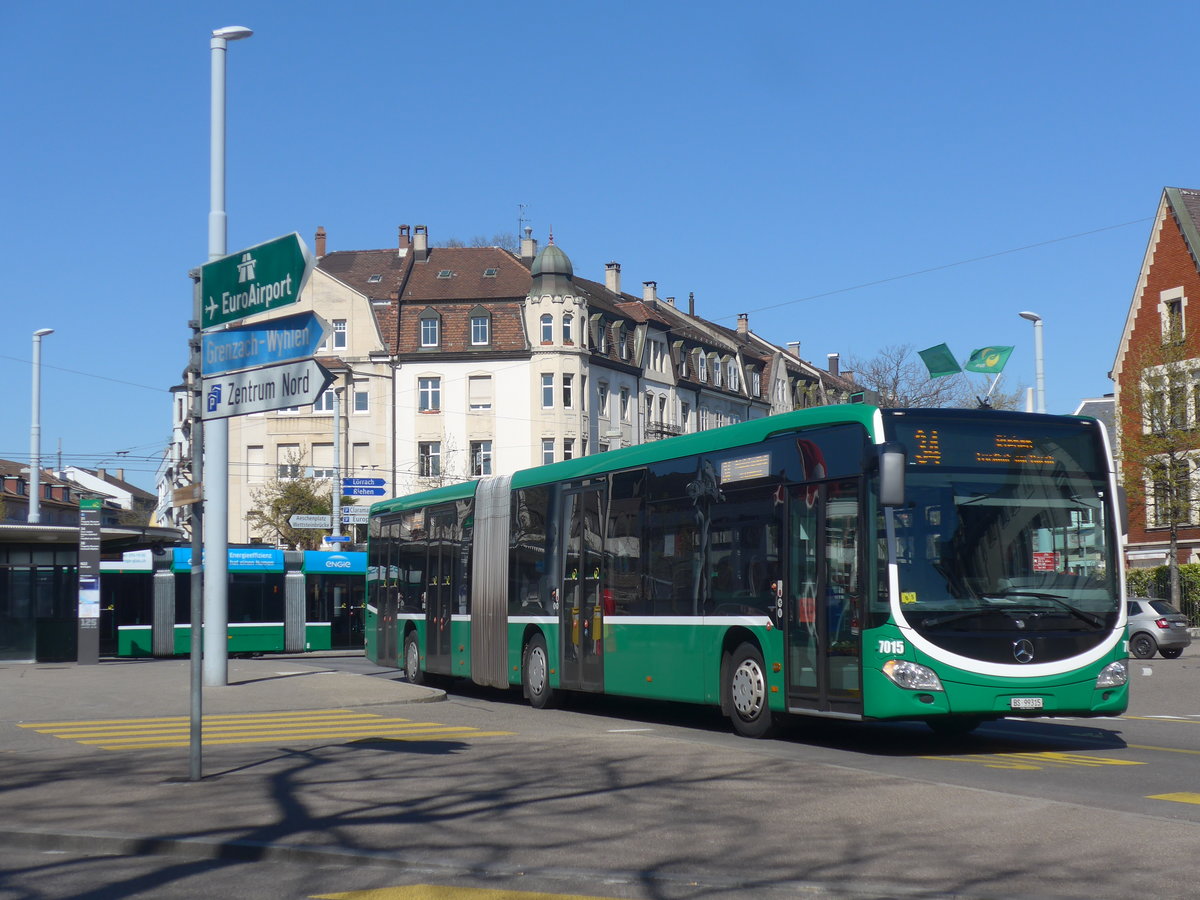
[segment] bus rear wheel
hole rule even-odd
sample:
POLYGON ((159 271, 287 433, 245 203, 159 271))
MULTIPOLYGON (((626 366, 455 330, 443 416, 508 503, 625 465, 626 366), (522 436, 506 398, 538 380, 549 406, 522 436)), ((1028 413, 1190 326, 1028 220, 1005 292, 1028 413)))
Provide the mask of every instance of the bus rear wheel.
POLYGON ((733 727, 738 734, 751 738, 767 737, 774 732, 775 727, 768 699, 766 671, 762 655, 757 646, 745 641, 735 649, 729 660, 726 691, 729 703, 729 714, 733 727))
POLYGON ((541 634, 536 634, 527 642, 523 655, 522 673, 524 692, 532 707, 536 709, 544 709, 551 708, 557 704, 557 694, 550 684, 550 660, 545 640, 541 634))
POLYGON ((425 674, 420 666, 420 653, 416 633, 410 631, 405 638, 404 647, 404 670, 407 681, 411 684, 423 686, 426 682, 425 674))

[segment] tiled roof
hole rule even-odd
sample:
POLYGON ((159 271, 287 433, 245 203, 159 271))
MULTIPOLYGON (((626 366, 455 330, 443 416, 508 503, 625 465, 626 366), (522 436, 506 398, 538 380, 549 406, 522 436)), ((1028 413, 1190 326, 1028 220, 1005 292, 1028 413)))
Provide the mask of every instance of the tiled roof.
POLYGON ((403 288, 402 303, 422 302, 506 299, 524 299, 528 294, 531 282, 529 266, 525 261, 507 251, 497 247, 477 248, 431 248, 426 261, 414 263, 403 288))
POLYGON ((412 261, 411 248, 405 256, 400 256, 397 249, 383 250, 339 251, 327 254, 319 259, 317 265, 322 270, 373 300, 386 300, 394 298, 412 261))

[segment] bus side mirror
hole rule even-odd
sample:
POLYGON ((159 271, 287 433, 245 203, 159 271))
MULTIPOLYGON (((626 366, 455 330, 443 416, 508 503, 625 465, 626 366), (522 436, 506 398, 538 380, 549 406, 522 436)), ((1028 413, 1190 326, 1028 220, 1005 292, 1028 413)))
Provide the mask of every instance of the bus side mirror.
POLYGON ((897 442, 886 442, 880 447, 879 456, 880 500, 881 505, 887 507, 903 506, 905 501, 904 483, 906 456, 904 446, 897 442))

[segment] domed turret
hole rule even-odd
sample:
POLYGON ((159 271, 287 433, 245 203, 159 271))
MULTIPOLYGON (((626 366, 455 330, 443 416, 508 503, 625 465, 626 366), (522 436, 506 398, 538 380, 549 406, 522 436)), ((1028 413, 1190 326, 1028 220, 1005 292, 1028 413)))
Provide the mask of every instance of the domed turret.
POLYGON ((532 281, 530 295, 534 297, 548 296, 561 297, 573 295, 573 267, 567 255, 553 243, 552 234, 548 245, 540 251, 532 263, 531 270, 532 281))

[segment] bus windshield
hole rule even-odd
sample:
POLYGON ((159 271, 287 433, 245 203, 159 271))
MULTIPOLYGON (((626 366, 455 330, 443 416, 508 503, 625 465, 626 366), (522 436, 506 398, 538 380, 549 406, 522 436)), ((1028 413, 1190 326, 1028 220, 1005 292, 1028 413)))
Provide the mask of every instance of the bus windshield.
POLYGON ((1120 607, 1112 554, 1107 473, 1097 465, 1099 443, 1093 432, 1030 436, 985 420, 911 428, 905 506, 893 509, 891 560, 897 565, 900 614, 904 622, 938 644, 938 635, 949 635, 957 646, 963 632, 1065 632, 1101 634, 1115 626, 1120 607))

